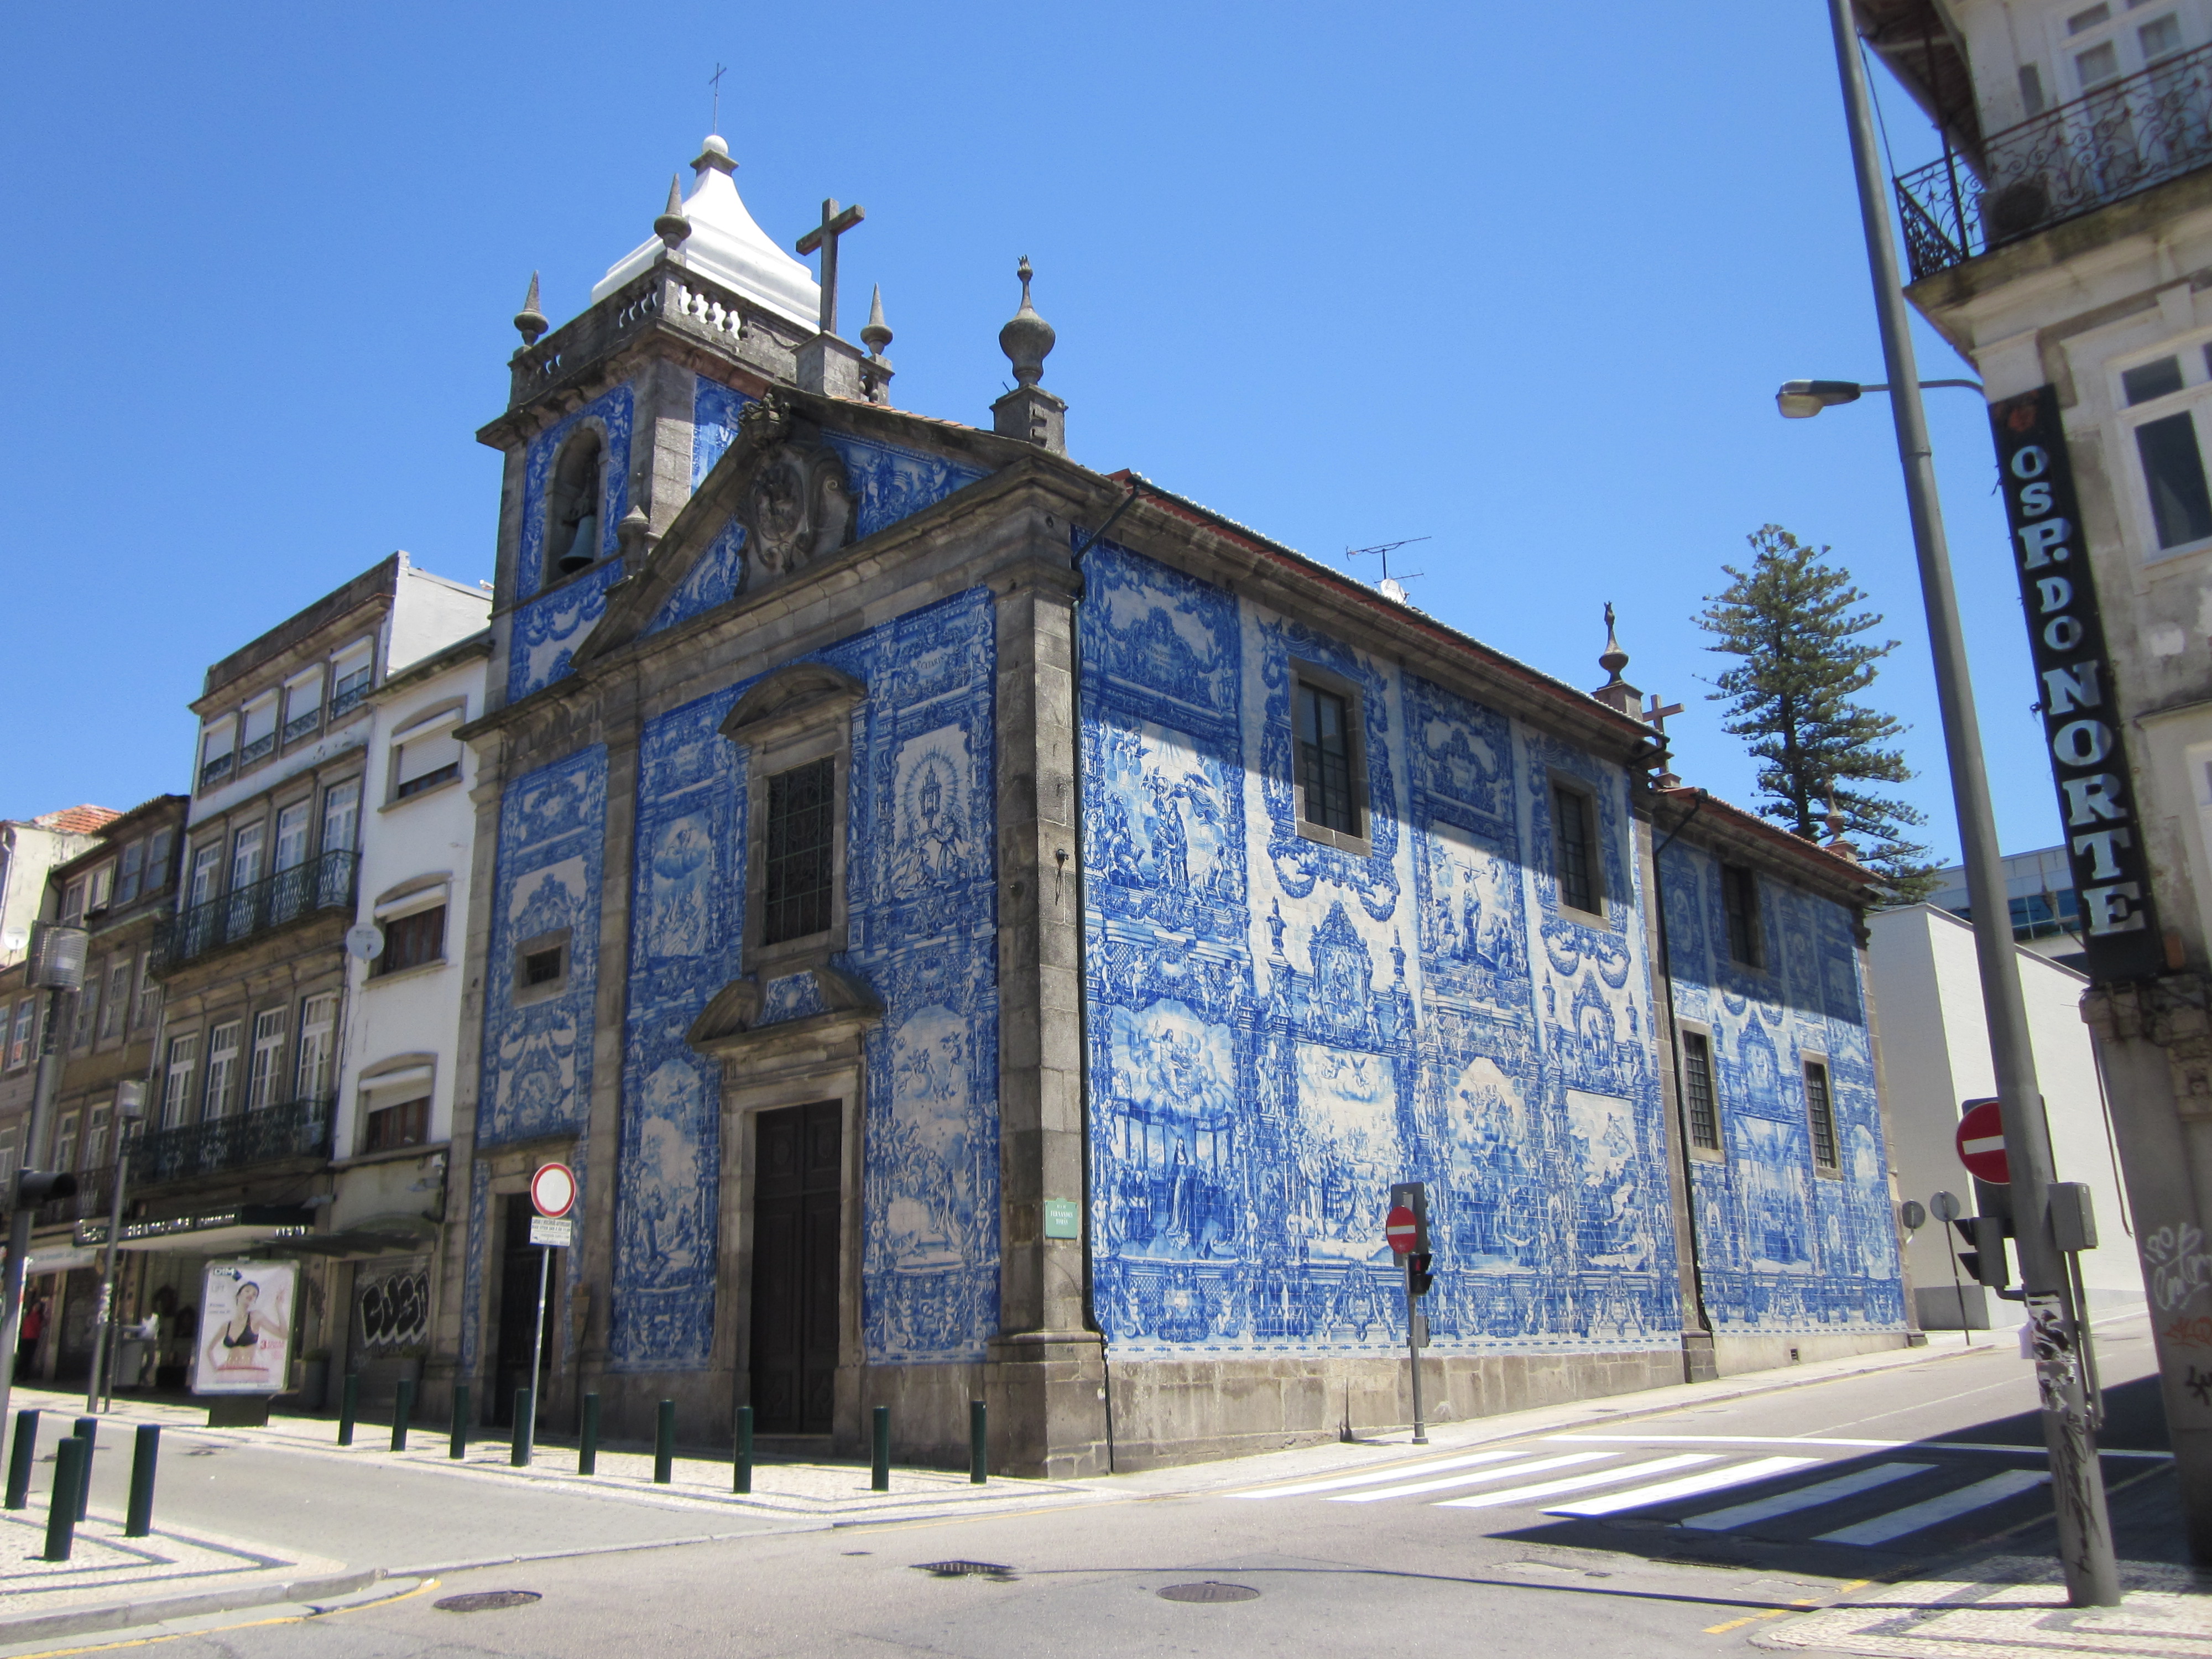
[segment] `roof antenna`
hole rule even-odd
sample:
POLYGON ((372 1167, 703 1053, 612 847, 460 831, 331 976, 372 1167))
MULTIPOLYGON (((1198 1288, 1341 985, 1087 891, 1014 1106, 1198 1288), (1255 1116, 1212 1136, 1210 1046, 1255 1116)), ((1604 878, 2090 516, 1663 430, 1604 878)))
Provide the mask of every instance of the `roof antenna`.
POLYGON ((1389 571, 1388 555, 1400 548, 1431 539, 1428 535, 1364 548, 1345 550, 1346 559, 1367 555, 1376 555, 1381 558, 1382 575, 1377 587, 1384 596, 1401 605, 1410 605, 1410 599, 1402 581, 1420 578, 1425 573, 1405 573, 1402 578, 1393 578, 1389 571))

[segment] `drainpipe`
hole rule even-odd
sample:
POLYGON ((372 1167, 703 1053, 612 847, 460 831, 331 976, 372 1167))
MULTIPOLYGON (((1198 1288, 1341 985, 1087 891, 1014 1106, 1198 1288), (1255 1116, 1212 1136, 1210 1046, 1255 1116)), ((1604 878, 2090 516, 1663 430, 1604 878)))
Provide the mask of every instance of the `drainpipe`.
POLYGON ((1715 1335, 1703 1281, 1697 1184, 1684 1109, 1686 1103, 1680 1034, 1671 966, 1671 948, 1667 921, 1665 887, 1661 855, 1689 825, 1711 797, 1701 788, 1689 812, 1653 851, 1653 889, 1659 936, 1662 982, 1668 1022, 1686 1209, 1689 1216, 1688 1243, 1692 1290, 1698 1316, 1709 1339, 1715 1335))
MULTIPOLYGON (((1071 606, 1071 811, 1075 872, 1079 1119, 1082 1141, 1082 1266, 1084 1315, 1086 1328, 1102 1335, 1102 1384, 1107 1391, 1105 1420, 1109 1473, 1115 1462, 1110 1370, 1104 1363, 1103 1336, 1093 1299, 1093 1258, 1091 1215, 1091 1147, 1090 1080, 1090 1026, 1087 981, 1087 906, 1084 834, 1084 761, 1082 620, 1085 590, 1079 586, 1071 606)), ((1080 580, 1085 558, 1140 496, 1142 486, 1132 477, 1127 492, 1097 529, 1083 540, 1071 554, 1071 568, 1080 580)))

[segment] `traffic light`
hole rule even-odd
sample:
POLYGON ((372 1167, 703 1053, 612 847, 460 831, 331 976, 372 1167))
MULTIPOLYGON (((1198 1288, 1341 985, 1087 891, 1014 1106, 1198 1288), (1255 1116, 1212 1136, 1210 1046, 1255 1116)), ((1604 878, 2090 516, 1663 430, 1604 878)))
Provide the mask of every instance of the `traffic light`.
POLYGON ((1409 1283, 1412 1294, 1416 1297, 1427 1294, 1431 1288, 1433 1276, 1430 1270, 1433 1254, 1425 1250, 1411 1254, 1408 1258, 1409 1283))
POLYGON ((18 1174, 16 1183, 16 1203, 23 1206, 35 1206, 51 1200, 64 1199, 74 1196, 79 1191, 76 1176, 65 1171, 50 1172, 26 1169, 18 1174))
POLYGON ((2003 1289, 2011 1282, 2005 1243, 2006 1224, 2000 1217, 1979 1216, 1956 1218, 1950 1223, 1968 1247, 1957 1251, 1958 1260, 1968 1276, 1990 1288, 2003 1289))

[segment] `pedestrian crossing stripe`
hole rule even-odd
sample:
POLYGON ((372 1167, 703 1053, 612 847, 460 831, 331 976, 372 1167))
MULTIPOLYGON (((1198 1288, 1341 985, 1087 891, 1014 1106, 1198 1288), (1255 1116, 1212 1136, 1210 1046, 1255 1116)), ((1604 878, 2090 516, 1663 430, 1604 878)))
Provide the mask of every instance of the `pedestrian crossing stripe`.
MULTIPOLYGON (((1395 1466, 1386 1468, 1261 1490, 1235 1492, 1227 1495, 1243 1499, 1261 1499, 1306 1495, 1382 1482, 1401 1480, 1408 1477, 1528 1457, 1531 1449, 1524 1446, 1395 1466)), ((1614 1455, 1618 1454, 1602 1453, 1592 1456, 1614 1455)))
POLYGON ((1619 1455, 1610 1452, 1587 1452, 1529 1460, 1468 1474, 1460 1474, 1371 1491, 1337 1495, 1328 1501, 1346 1503, 1377 1501, 1459 1487, 1500 1479, 1511 1479, 1548 1470, 1606 1461, 1619 1455))
POLYGON ((2010 1470, 1911 1506, 1820 1535, 1814 1541, 1871 1547, 1929 1527, 2049 1482, 2050 1475, 2041 1471, 2010 1470))
POLYGON ((1585 1517, 1601 1516, 1763 1480, 1817 1463, 1818 1459, 1778 1456, 1753 1461, 1718 1470, 1547 1510, 1547 1513, 1585 1517))
POLYGON ((1686 1455, 1655 1459, 1599 1474, 1510 1488, 1497 1492, 1446 1501, 1436 1507, 1482 1508, 1497 1507, 1611 1484, 1622 1480, 1655 1474, 1720 1461, 1717 1455, 1686 1455))
POLYGON ((1938 1467, 1930 1463, 1891 1462, 1880 1464, 1832 1480, 1762 1499, 1686 1517, 1680 1524, 1693 1529, 1718 1531, 1731 1530, 1852 1496, 1938 1467))

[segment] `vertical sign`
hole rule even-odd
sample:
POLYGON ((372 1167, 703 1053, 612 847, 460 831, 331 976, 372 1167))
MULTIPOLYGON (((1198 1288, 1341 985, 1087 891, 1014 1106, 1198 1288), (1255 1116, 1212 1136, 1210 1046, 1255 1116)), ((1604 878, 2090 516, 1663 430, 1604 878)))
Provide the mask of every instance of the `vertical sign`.
POLYGON ((2165 970, 2163 947, 2152 907, 2149 874, 2094 581, 2081 520, 2055 387, 2049 385, 1993 404, 1990 411, 2023 608, 2028 626, 2045 732, 2082 922, 2089 977, 2100 983, 2150 976, 2165 970))

